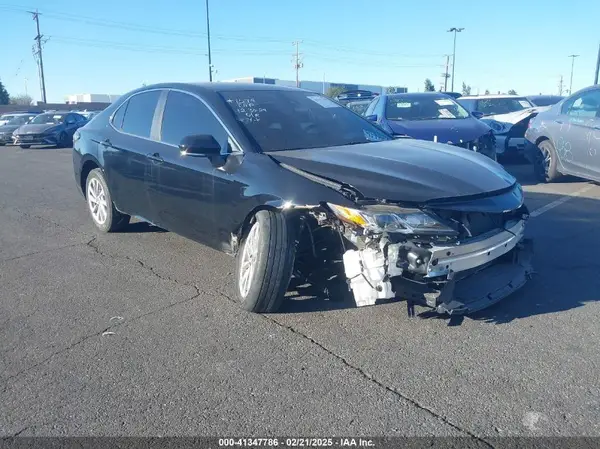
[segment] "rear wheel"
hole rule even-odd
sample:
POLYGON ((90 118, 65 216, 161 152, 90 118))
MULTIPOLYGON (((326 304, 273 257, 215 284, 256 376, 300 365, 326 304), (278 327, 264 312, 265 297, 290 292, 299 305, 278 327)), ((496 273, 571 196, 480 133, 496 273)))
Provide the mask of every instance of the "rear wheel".
POLYGON ((96 228, 103 232, 115 232, 125 227, 129 222, 130 216, 119 212, 114 205, 102 170, 98 168, 90 171, 86 181, 86 198, 89 212, 96 228))
POLYGON ((246 236, 243 241, 237 257, 236 277, 237 281, 237 294, 243 308, 256 313, 268 313, 277 311, 283 300, 289 284, 294 263, 295 249, 292 227, 283 214, 264 210, 258 212, 254 217, 246 236))
POLYGON ((539 150, 534 161, 534 172, 537 179, 542 182, 551 182, 557 179, 560 175, 557 168, 557 163, 558 163, 556 150, 550 140, 544 140, 537 145, 539 150))

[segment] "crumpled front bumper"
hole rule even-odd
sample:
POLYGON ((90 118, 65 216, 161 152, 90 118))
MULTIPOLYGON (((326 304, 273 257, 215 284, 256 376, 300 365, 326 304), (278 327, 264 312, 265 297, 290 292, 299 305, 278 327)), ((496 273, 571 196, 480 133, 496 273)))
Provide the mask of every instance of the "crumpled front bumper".
POLYGON ((473 313, 494 304, 522 287, 533 272, 531 261, 533 250, 532 240, 524 238, 525 219, 507 223, 506 228, 453 246, 433 246, 427 250, 428 254, 419 253, 420 269, 426 275, 416 276, 411 264, 416 260, 402 243, 387 244, 380 249, 347 250, 344 256, 344 266, 349 284, 358 306, 375 304, 377 300, 395 297, 403 298, 412 303, 430 307, 439 312, 453 315, 473 313), (406 257, 413 262, 407 266, 406 257))

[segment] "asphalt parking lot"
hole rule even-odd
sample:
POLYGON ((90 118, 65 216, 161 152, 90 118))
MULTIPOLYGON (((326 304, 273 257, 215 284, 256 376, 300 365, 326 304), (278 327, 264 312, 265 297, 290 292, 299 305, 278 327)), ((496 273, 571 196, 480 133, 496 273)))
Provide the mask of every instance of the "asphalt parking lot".
POLYGON ((459 435, 486 438, 508 435, 600 435, 600 350, 600 264, 597 256, 600 252, 600 186, 573 179, 550 185, 533 183, 527 165, 508 166, 523 183, 532 217, 527 231, 535 240, 535 277, 521 291, 493 307, 459 321, 426 314, 408 319, 404 301, 358 309, 319 298, 309 301, 298 298, 289 301, 284 312, 268 316, 245 313, 233 301, 233 259, 178 236, 141 223, 132 224, 126 233, 97 236, 74 184, 70 150, 1 148, 0 153, 0 436, 181 435, 315 435, 459 435))

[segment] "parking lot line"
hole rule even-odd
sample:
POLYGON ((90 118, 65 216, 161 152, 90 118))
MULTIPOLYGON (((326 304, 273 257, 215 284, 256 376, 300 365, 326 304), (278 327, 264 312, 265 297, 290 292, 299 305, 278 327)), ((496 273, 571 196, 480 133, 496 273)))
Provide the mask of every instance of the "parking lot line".
POLYGON ((590 184, 571 194, 565 195, 535 210, 530 213, 530 217, 534 218, 574 198, 579 196, 584 193, 592 189, 595 186, 592 184, 590 184))

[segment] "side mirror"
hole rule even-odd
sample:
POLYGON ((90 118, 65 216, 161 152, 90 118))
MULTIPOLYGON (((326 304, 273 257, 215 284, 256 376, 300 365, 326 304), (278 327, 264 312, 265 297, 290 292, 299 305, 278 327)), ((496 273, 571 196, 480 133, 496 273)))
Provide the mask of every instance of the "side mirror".
POLYGON ((208 157, 220 155, 221 151, 221 146, 212 135, 191 135, 183 138, 179 145, 179 148, 182 156, 208 157))
POLYGON ((368 115, 364 117, 366 118, 366 119, 370 121, 376 122, 377 120, 377 115, 368 115))
POLYGON ((478 119, 481 119, 484 115, 485 114, 479 111, 472 111, 472 116, 478 119))

